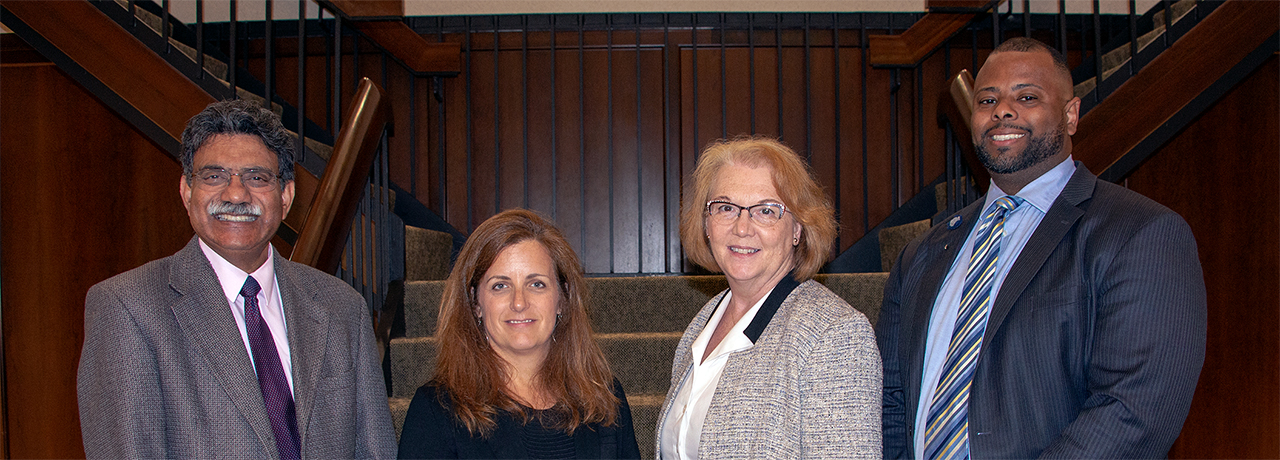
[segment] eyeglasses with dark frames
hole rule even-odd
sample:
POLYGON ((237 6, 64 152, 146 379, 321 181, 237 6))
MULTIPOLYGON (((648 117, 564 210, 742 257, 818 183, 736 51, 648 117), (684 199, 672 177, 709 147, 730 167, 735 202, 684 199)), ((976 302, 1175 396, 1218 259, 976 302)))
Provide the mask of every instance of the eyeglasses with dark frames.
POLYGON ((723 224, 729 224, 735 222, 740 216, 742 211, 746 210, 753 221, 762 226, 772 226, 781 220, 784 213, 788 212, 784 205, 777 203, 764 203, 748 206, 744 206, 723 200, 711 200, 706 203, 706 212, 713 220, 723 224))

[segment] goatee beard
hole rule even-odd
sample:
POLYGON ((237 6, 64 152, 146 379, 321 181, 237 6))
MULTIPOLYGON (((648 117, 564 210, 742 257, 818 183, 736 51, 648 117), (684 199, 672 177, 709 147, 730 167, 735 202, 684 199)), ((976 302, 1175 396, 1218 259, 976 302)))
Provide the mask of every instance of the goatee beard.
POLYGON ((1061 124, 1050 132, 1036 137, 1031 131, 1028 135, 1032 136, 1026 148, 1021 154, 1010 156, 1008 147, 996 149, 1004 156, 998 158, 992 155, 982 142, 975 145, 975 151, 980 161, 987 170, 994 174, 1010 174, 1027 169, 1062 152, 1064 143, 1063 138, 1064 128, 1061 124))

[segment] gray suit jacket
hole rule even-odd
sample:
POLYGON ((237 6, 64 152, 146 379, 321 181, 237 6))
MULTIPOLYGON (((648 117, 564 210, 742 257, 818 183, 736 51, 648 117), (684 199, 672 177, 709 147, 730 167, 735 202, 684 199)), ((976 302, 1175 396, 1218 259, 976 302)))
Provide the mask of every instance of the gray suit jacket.
MULTIPOLYGON (((77 385, 82 432, 86 454, 91 458, 278 458, 274 437, 250 358, 213 270, 194 237, 182 251, 99 283, 89 290, 86 301, 85 334, 77 385)), ((287 323, 302 458, 395 458, 395 439, 368 311, 360 295, 334 277, 274 255, 275 270, 287 323)))
MULTIPOLYGON (((811 279, 799 285, 789 276, 780 281, 744 332, 755 346, 730 356, 712 399, 700 434, 700 459, 754 458, 769 459, 834 458, 876 458, 881 457, 880 414, 881 366, 873 332, 865 316, 821 284, 811 279)), ((671 385, 659 416, 655 452, 661 453, 662 425, 693 361, 690 347, 707 324, 724 295, 724 291, 709 301, 692 321, 678 345, 673 362, 671 385)))
MULTIPOLYGON (((1012 265, 992 305, 970 391, 968 428, 972 458, 1137 458, 1166 456, 1186 417, 1204 357, 1207 314, 1204 282, 1191 229, 1179 215, 1141 195, 1097 178, 1078 162, 1076 171, 1012 265)), ((886 458, 915 458, 913 443, 929 320, 935 299, 948 270, 981 211, 981 200, 957 213, 964 224, 951 228, 949 215, 903 250, 888 279, 877 331, 884 363, 884 433, 886 458)))

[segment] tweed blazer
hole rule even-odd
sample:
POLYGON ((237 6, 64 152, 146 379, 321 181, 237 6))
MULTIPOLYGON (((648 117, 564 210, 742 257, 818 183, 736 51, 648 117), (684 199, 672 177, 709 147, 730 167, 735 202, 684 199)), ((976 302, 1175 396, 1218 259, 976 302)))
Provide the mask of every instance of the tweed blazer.
MULTIPOLYGON (((700 437, 700 459, 792 459, 881 458, 880 408, 881 364, 872 329, 865 316, 817 281, 798 283, 788 275, 777 285, 744 332, 754 342, 754 347, 731 354, 711 400, 700 437)), ((728 290, 711 299, 691 322, 679 343, 673 360, 671 385, 659 416, 654 449, 660 456, 662 426, 694 360, 690 349, 728 290)))
MULTIPOLYGON (((78 373, 77 389, 84 446, 88 458, 277 458, 276 444, 253 366, 215 273, 194 237, 183 250, 92 286, 86 298, 84 343, 78 373)), ((287 323, 297 421, 303 458, 394 458, 395 438, 368 310, 362 298, 351 288, 330 275, 284 259, 276 252, 274 266, 287 323)))
MULTIPOLYGON (((968 424, 971 458, 1165 458, 1186 419, 1205 354, 1207 315, 1205 286, 1191 229, 1178 214, 1137 193, 1099 179, 1077 161, 1077 169, 1013 263, 992 304, 970 387, 968 424)), ((979 214, 983 199, 951 216, 942 215, 937 224, 903 250, 888 279, 877 329, 884 365, 884 437, 886 458, 919 458, 914 442, 929 321, 940 287, 979 214)))

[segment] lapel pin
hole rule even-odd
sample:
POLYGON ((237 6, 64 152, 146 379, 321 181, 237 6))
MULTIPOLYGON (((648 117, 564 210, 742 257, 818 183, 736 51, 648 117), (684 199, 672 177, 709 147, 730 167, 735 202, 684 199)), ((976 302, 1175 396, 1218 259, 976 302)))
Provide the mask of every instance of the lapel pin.
POLYGON ((952 230, 957 229, 961 225, 962 221, 962 217, 957 215, 957 216, 952 217, 948 223, 948 228, 952 230))

